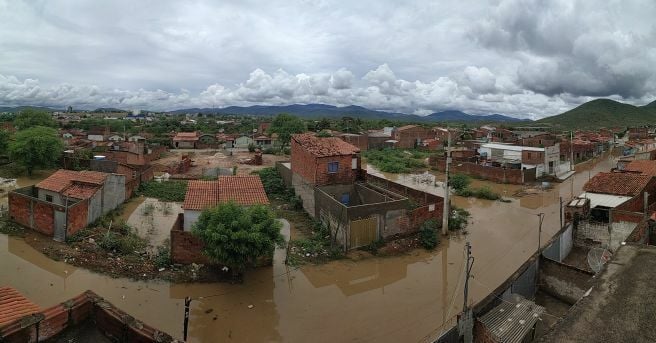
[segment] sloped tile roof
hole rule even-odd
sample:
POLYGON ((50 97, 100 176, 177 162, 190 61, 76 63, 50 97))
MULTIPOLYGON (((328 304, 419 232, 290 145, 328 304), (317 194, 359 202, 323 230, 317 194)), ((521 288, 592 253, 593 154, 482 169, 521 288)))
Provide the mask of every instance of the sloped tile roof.
POLYGON ((241 205, 268 204, 269 202, 262 183, 258 175, 245 175, 243 176, 220 176, 217 181, 209 181, 193 180, 189 182, 183 206, 184 210, 203 210, 217 205, 221 203, 232 201, 241 205))
POLYGON ((86 183, 102 185, 109 174, 95 171, 76 171, 60 169, 36 185, 36 187, 58 193, 72 185, 75 181, 86 183))
POLYGON ((0 287, 0 326, 7 324, 23 317, 40 311, 39 307, 21 294, 15 289, 11 287, 0 287))
POLYGON ((193 180, 188 182, 188 184, 184 202, 182 208, 186 210, 201 210, 212 207, 218 204, 218 181, 213 181, 193 180))
POLYGON ((628 196, 634 196, 640 194, 643 189, 644 189, 653 177, 649 175, 632 173, 603 172, 596 175, 585 184, 583 189, 587 192, 628 196))
POLYGON ((298 143, 304 150, 317 157, 325 157, 334 156, 351 155, 360 152, 360 149, 348 143, 337 137, 318 137, 312 134, 306 133, 302 134, 297 134, 292 136, 292 139, 298 143))
POLYGON ((173 139, 175 141, 195 141, 199 139, 199 135, 198 132, 177 132, 173 139))
POLYGON ((628 171, 637 172, 648 175, 656 176, 656 160, 634 160, 629 163, 625 166, 624 170, 628 171))
POLYGON ((62 193, 65 196, 83 200, 91 198, 99 189, 100 191, 101 186, 97 185, 76 182, 70 185, 71 186, 64 189, 62 193))
POLYGON ((218 180, 219 194, 219 203, 233 201, 241 205, 268 204, 269 201, 260 178, 258 175, 245 175, 243 176, 220 176, 218 180))
POLYGON ((402 126, 395 129, 398 131, 403 131, 409 129, 411 129, 417 127, 417 125, 404 125, 406 126, 402 126))

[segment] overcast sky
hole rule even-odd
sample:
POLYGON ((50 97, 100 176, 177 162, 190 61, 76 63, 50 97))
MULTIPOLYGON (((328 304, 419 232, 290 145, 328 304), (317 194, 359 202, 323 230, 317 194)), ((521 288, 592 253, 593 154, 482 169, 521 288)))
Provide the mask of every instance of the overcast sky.
POLYGON ((91 109, 98 107, 165 110, 192 107, 220 107, 232 105, 318 103, 338 105, 359 105, 374 109, 423 114, 454 108, 471 113, 501 113, 521 117, 536 118, 556 114, 596 97, 608 97, 641 106, 656 99, 656 1, 600 0, 549 0, 331 1, 325 0, 145 1, 124 0, 101 1, 34 1, 0 0, 0 105, 42 105, 91 109))

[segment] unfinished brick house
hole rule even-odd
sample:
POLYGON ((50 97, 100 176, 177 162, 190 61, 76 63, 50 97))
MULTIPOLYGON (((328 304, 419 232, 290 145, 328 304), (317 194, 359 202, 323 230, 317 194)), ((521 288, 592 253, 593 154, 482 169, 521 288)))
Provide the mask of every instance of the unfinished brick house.
POLYGON ((171 259, 177 263, 206 263, 207 259, 202 253, 202 242, 191 234, 192 227, 198 220, 203 210, 231 201, 243 206, 249 206, 258 204, 267 205, 269 201, 259 176, 255 175, 239 175, 235 176, 219 176, 218 180, 214 181, 195 180, 189 181, 183 207, 184 213, 179 215, 171 231, 171 259))
POLYGON ((47 178, 36 185, 17 189, 9 193, 9 209, 10 219, 16 223, 47 235, 58 241, 63 241, 69 236, 90 224, 103 215, 117 207, 125 201, 126 184, 124 175, 114 174, 92 171, 75 171, 60 169, 47 178))
POLYGON ((435 134, 429 129, 416 125, 406 125, 398 128, 394 128, 392 132, 392 139, 397 141, 396 147, 405 149, 410 148, 414 148, 421 145, 424 140, 431 138, 435 138, 435 134))
POLYGON ((172 140, 174 148, 181 148, 194 149, 198 143, 200 137, 199 132, 179 132, 174 136, 172 140))
POLYGON ((311 134, 300 134, 292 136, 291 149, 291 163, 278 163, 277 167, 286 183, 294 188, 296 194, 301 197, 304 208, 309 215, 318 219, 330 229, 333 240, 341 245, 344 250, 354 249, 388 237, 412 233, 426 220, 432 218, 441 219, 442 198, 368 175, 360 169, 359 148, 334 137, 317 137, 311 134), (372 180, 379 183, 374 185, 372 180))

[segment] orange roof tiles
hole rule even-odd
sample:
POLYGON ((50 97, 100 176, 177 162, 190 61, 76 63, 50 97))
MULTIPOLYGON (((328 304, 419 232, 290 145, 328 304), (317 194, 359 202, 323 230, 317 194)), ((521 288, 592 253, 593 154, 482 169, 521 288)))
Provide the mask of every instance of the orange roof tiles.
POLYGON ((59 193, 70 186, 75 182, 80 182, 102 185, 109 174, 101 172, 91 171, 76 171, 60 169, 36 185, 35 187, 59 193))
POLYGON ((38 306, 22 295, 15 289, 10 287, 0 287, 0 326, 10 323, 25 316, 38 312, 40 310, 38 306))
POLYGON ((62 194, 68 197, 79 199, 88 199, 92 197, 101 187, 97 185, 88 184, 76 182, 63 190, 62 194))
POLYGON ((199 140, 199 136, 198 132, 177 132, 173 139, 175 141, 194 141, 199 140))
POLYGON ((634 196, 640 194, 651 180, 652 176, 643 174, 610 172, 604 173, 603 172, 596 175, 585 184, 583 189, 587 192, 627 196, 634 196))
POLYGON ((417 125, 406 125, 404 126, 403 126, 396 128, 397 131, 401 131, 417 127, 417 125))
POLYGON ((656 160, 634 160, 629 163, 625 166, 624 170, 633 172, 637 172, 648 175, 656 176, 656 160))
POLYGON ((360 152, 360 149, 348 143, 337 137, 318 137, 308 133, 298 134, 292 136, 293 140, 297 142, 304 150, 317 157, 323 157, 347 155, 351 155, 360 152))
POLYGON ((201 210, 212 207, 218 204, 218 181, 213 181, 191 180, 188 184, 184 202, 182 208, 188 210, 201 210))
POLYGON ((241 205, 265 204, 269 203, 264 187, 259 176, 255 175, 247 175, 242 176, 220 176, 218 180, 219 198, 219 203, 233 201, 241 205))
POLYGON ((243 176, 220 176, 217 181, 207 181, 193 180, 189 182, 183 206, 183 209, 190 210, 203 210, 226 202, 233 201, 238 204, 243 205, 268 204, 269 202, 262 183, 259 176, 253 175, 243 176))

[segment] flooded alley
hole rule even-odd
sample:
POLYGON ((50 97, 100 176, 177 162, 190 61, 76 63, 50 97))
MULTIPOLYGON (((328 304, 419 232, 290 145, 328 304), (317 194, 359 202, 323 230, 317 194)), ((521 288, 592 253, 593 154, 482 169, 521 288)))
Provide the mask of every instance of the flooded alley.
MULTIPOLYGON (((404 256, 365 259, 361 261, 341 260, 318 266, 307 265, 297 269, 284 265, 284 251, 277 251, 273 266, 247 272, 244 284, 171 284, 164 282, 145 282, 111 278, 49 259, 19 239, 0 235, 0 285, 11 285, 42 307, 48 307, 91 289, 131 315, 178 338, 182 338, 184 297, 193 297, 189 342, 215 342, 224 341, 247 342, 279 341, 288 342, 332 342, 336 341, 373 342, 427 342, 455 324, 455 317, 462 307, 464 244, 469 240, 476 262, 473 268, 474 282, 470 282, 472 303, 482 299, 503 282, 536 251, 538 242, 538 213, 545 213, 541 242, 546 243, 559 228, 559 198, 566 200, 579 193, 584 183, 597 172, 612 168, 615 158, 607 156, 579 168, 577 174, 551 189, 513 198, 522 187, 511 185, 495 185, 476 180, 475 186, 488 185, 512 201, 508 203, 467 198, 454 197, 453 201, 457 206, 467 209, 472 215, 466 234, 455 234, 444 240, 434 252, 416 250, 404 256)), ((399 175, 385 176, 396 181, 438 194, 443 190, 432 183, 418 183, 409 176, 399 175)), ((148 200, 135 200, 133 214, 125 219, 129 222, 142 220, 143 209, 148 200)))

